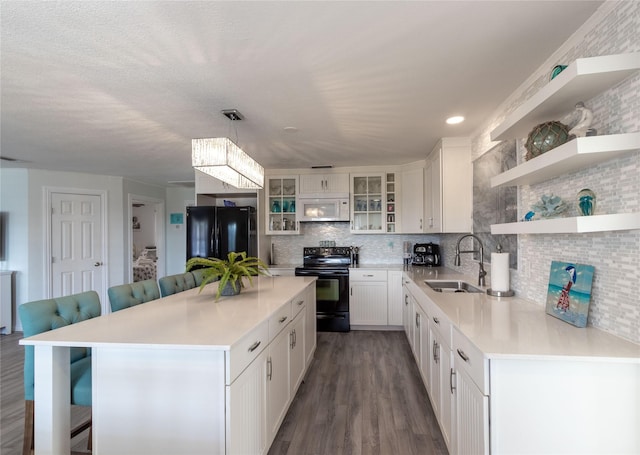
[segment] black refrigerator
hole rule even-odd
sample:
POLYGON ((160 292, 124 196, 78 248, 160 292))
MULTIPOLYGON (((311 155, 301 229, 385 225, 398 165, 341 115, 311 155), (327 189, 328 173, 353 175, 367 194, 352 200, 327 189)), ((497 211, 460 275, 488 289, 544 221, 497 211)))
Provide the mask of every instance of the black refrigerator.
POLYGON ((256 208, 252 207, 232 207, 198 206, 196 207, 187 207, 187 260, 193 257, 211 257, 226 259, 229 252, 247 252, 247 256, 257 256, 256 208))

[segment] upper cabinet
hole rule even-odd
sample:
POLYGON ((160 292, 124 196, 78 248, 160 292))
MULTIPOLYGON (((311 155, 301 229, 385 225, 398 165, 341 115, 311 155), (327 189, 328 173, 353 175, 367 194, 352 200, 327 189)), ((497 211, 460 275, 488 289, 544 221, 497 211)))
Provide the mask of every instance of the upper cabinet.
POLYGON ((195 174, 195 189, 196 194, 209 194, 213 195, 218 194, 256 194, 257 190, 239 189, 231 185, 198 170, 194 170, 195 174))
POLYGON ((347 197, 349 192, 349 174, 345 173, 327 173, 325 174, 303 174, 299 176, 300 180, 300 195, 310 196, 335 197, 347 197))
POLYGON ((402 172, 401 223, 402 233, 424 233, 424 228, 423 220, 424 218, 424 166, 416 166, 411 169, 402 172))
POLYGON ((266 235, 284 235, 299 234, 299 222, 297 217, 296 198, 298 191, 298 175, 287 175, 283 176, 265 176, 265 206, 267 210, 266 223, 266 235))
POLYGON ((392 233, 399 232, 398 228, 399 224, 397 219, 398 215, 397 199, 398 197, 398 183, 396 177, 396 173, 386 173, 386 233, 392 233))
POLYGON ((351 174, 351 233, 384 233, 386 230, 386 219, 383 204, 385 200, 386 176, 385 172, 375 174, 351 174))
POLYGON ((440 140, 428 157, 424 174, 424 196, 423 231, 427 233, 447 233, 470 232, 472 228, 472 196, 473 186, 470 138, 457 138, 444 138, 440 140))
MULTIPOLYGON (((626 54, 578 59, 510 115, 490 134, 493 140, 526 137, 533 127, 542 122, 560 118, 572 110, 577 102, 588 100, 617 84, 640 69, 640 53, 626 54)), ((492 187, 533 184, 593 166, 601 162, 640 150, 640 132, 577 138, 494 177, 490 180, 492 187)), ((640 229, 640 213, 624 213, 552 219, 491 225, 491 234, 577 233, 640 229)))

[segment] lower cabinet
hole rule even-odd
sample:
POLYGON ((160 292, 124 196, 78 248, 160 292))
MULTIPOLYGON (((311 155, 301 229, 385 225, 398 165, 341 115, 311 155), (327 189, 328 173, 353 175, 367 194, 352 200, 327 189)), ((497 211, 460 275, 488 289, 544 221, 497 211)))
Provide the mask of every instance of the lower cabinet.
POLYGON ((290 395, 290 386, 289 381, 290 377, 289 356, 289 331, 285 329, 277 335, 275 339, 269 344, 269 355, 267 363, 267 429, 270 442, 275 436, 286 413, 290 395))
POLYGON ((350 321, 352 328, 356 328, 355 326, 388 325, 387 313, 388 311, 387 304, 387 270, 379 270, 351 269, 349 278, 350 288, 349 306, 350 316, 350 321))
POLYGON ((289 342, 290 376, 289 380, 291 397, 295 396, 304 376, 306 358, 304 348, 306 324, 306 309, 304 305, 290 325, 289 338, 289 342))
POLYGON ((262 350, 226 389, 226 455, 266 454, 278 431, 280 426, 312 360, 316 345, 315 283, 291 301, 274 315, 270 320, 279 332, 275 332, 270 342, 265 341, 266 347, 255 341, 248 349, 262 350), (288 315, 293 315, 292 320, 288 315))
POLYGON ((454 352, 455 392, 455 414, 456 418, 455 427, 465 431, 456 431, 455 442, 456 453, 463 454, 489 454, 489 397, 484 395, 473 381, 470 376, 462 367, 460 363, 464 361, 454 352))
POLYGON ((267 384, 266 379, 268 371, 268 349, 265 349, 233 383, 227 387, 226 400, 230 405, 227 407, 226 418, 227 435, 226 440, 226 454, 265 454, 268 448, 267 423, 267 384))
POLYGON ((389 270, 387 273, 388 277, 387 288, 387 322, 389 326, 402 326, 403 324, 403 277, 403 271, 397 271, 389 270))

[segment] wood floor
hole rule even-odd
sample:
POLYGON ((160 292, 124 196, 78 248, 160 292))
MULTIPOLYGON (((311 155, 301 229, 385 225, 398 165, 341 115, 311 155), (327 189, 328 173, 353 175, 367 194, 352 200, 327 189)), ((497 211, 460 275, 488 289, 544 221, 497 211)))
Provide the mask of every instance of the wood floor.
MULTIPOLYGON (((24 400, 23 377, 24 348, 17 343, 24 335, 20 332, 15 332, 10 335, 0 335, 0 455, 22 455, 24 421, 24 400)), ((87 449, 88 431, 86 431, 72 440, 72 455, 90 453, 87 449)), ((72 427, 85 420, 90 416, 90 409, 85 407, 72 406, 71 423, 72 427)))
MULTIPOLYGON (((348 333, 318 333, 318 343, 315 358, 270 450, 269 455, 345 455, 349 454, 410 455, 446 455, 447 451, 405 336, 403 332, 352 331, 348 333)), ((18 345, 21 333, 0 336, 0 412, 0 455, 21 455, 24 412, 23 377, 23 347, 18 345)), ((86 434, 78 437, 71 443, 74 452, 86 452, 86 434)), ((72 413, 73 424, 88 415, 86 408, 73 408, 72 413)))
POLYGON ((405 336, 403 332, 354 331, 347 333, 318 332, 318 343, 315 359, 296 396, 268 455, 345 455, 349 454, 412 455, 439 455, 448 453, 405 336))

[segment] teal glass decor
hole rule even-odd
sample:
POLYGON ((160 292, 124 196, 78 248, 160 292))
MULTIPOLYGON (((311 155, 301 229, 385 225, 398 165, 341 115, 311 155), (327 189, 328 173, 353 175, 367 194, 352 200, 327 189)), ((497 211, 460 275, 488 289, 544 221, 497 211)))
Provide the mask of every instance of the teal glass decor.
POLYGON ((525 159, 529 160, 565 143, 569 138, 569 127, 558 121, 550 121, 538 125, 531 131, 525 144, 527 152, 525 159))
POLYGON ((588 216, 593 215, 595 211, 596 201, 596 196, 594 192, 589 189, 583 189, 577 194, 578 202, 578 210, 582 216, 588 216))

